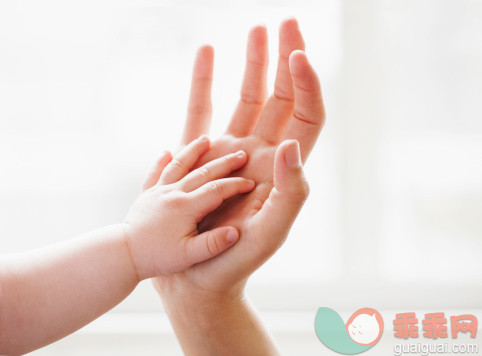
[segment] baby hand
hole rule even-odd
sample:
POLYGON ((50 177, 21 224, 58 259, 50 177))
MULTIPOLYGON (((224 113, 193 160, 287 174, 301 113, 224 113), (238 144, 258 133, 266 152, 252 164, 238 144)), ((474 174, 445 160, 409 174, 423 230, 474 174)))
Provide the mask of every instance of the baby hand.
POLYGON ((254 181, 239 177, 224 178, 247 163, 247 153, 240 151, 214 160, 191 172, 199 158, 209 149, 210 143, 208 137, 202 136, 188 145, 174 158, 169 154, 157 163, 163 166, 162 173, 156 184, 142 193, 130 209, 123 225, 126 239, 139 279, 143 279, 181 271, 195 264, 216 256, 234 244, 240 236, 237 229, 229 226, 216 228, 198 235, 197 225, 207 214, 220 206, 224 200, 241 193, 246 193, 254 189, 254 181))

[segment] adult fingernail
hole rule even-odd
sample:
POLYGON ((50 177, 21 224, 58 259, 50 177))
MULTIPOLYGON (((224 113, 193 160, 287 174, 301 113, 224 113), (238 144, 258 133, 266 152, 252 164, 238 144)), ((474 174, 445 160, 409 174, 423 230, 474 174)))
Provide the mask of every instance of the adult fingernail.
POLYGON ((300 150, 298 141, 293 140, 286 146, 284 157, 286 165, 291 168, 300 167, 301 163, 300 150))
POLYGON ((226 239, 229 244, 233 244, 237 241, 239 236, 237 231, 234 229, 229 229, 226 235, 226 239))

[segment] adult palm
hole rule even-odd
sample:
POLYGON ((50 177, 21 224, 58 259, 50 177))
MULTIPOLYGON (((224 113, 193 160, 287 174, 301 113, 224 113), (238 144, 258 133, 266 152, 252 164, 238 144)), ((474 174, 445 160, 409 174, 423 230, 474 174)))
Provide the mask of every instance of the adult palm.
MULTIPOLYGON (((281 24, 279 39, 279 59, 273 95, 267 100, 266 78, 268 65, 267 33, 265 27, 259 26, 252 29, 249 35, 245 71, 240 100, 225 134, 213 142, 209 151, 203 157, 199 165, 238 150, 247 151, 249 159, 248 164, 234 174, 255 180, 257 186, 253 192, 227 201, 218 209, 200 222, 198 229, 204 231, 220 226, 234 226, 239 229, 240 238, 237 244, 222 254, 177 274, 158 277, 153 283, 162 293, 163 287, 186 285, 212 291, 223 291, 236 285, 243 285, 248 276, 271 256, 282 244, 308 193, 299 156, 305 161, 315 142, 324 123, 324 111, 319 81, 304 52, 304 42, 296 20, 288 19, 281 24)), ((208 131, 211 115, 211 90, 213 66, 213 48, 205 45, 198 52, 195 63, 187 119, 182 144, 186 144, 208 131)))

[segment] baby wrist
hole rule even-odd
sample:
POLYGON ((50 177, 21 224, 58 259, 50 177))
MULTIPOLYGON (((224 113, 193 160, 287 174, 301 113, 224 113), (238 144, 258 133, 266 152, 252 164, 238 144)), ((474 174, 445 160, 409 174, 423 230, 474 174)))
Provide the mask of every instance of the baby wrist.
POLYGON ((129 238, 128 235, 128 228, 125 223, 120 223, 122 224, 118 224, 121 231, 121 238, 126 254, 126 255, 129 260, 130 264, 132 267, 133 272, 138 283, 144 279, 139 272, 137 265, 133 256, 129 238))

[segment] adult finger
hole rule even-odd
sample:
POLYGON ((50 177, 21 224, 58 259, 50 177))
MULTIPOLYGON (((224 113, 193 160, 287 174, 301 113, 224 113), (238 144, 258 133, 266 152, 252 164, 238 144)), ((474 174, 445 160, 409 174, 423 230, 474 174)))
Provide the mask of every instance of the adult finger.
POLYGON ((186 121, 181 144, 185 145, 200 136, 208 133, 209 129, 212 111, 211 95, 211 91, 213 75, 213 70, 214 52, 213 47, 209 45, 205 45, 200 48, 197 53, 193 70, 191 88, 186 121))
POLYGON ((254 230, 262 231, 263 238, 259 240, 259 253, 263 256, 271 255, 281 246, 304 203, 309 193, 309 188, 303 172, 298 141, 289 140, 282 143, 278 148, 275 155, 274 166, 274 186, 268 198, 259 212, 253 217, 252 226, 254 230))
POLYGON ((262 25, 258 25, 251 30, 248 36, 246 59, 246 64, 241 92, 241 97, 228 128, 227 133, 237 136, 245 136, 251 133, 255 127, 267 97, 267 72, 269 59, 268 58, 268 40, 266 27, 262 25))
POLYGON ((178 181, 191 171, 198 160, 210 147, 210 142, 207 136, 202 136, 187 145, 173 158, 165 168, 160 176, 158 184, 170 184, 178 181))
POLYGON ((182 189, 186 192, 192 191, 211 181, 225 177, 229 174, 245 165, 248 159, 246 152, 242 151, 238 151, 238 152, 227 155, 214 160, 207 163, 203 166, 191 172, 180 181, 182 189))
POLYGON ((294 92, 293 85, 289 68, 289 57, 292 52, 298 49, 304 50, 305 46, 303 38, 297 22, 294 18, 283 21, 280 27, 279 38, 279 55, 278 64, 273 95, 269 99, 259 121, 255 132, 270 142, 278 143, 280 139, 292 113, 294 105, 294 92))
POLYGON ((284 133, 284 139, 293 139, 298 140, 300 144, 302 161, 305 161, 312 149, 323 126, 325 119, 325 113, 319 80, 314 70, 308 60, 305 53, 301 51, 294 51, 290 57, 290 71, 294 85, 295 102, 293 115, 284 133))

